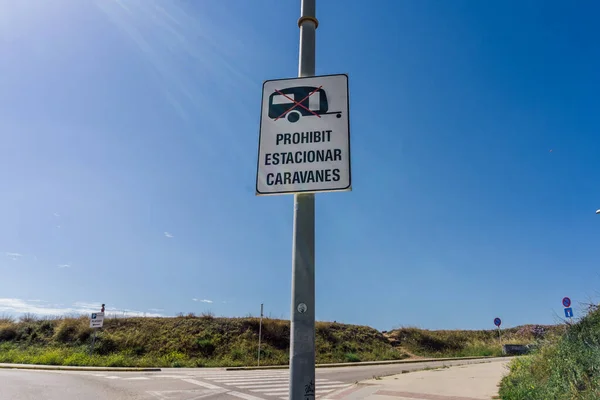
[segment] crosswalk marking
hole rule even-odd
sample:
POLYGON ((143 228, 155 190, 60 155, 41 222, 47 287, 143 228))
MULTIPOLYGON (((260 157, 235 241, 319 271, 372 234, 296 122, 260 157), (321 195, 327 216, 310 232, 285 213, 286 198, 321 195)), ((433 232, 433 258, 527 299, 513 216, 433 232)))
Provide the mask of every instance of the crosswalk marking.
MULTIPOLYGON (((127 374, 114 375, 104 374, 88 374, 103 379, 126 381, 144 381, 152 379, 167 379, 180 380, 203 388, 203 392, 193 393, 201 397, 194 397, 194 399, 207 396, 209 392, 214 394, 219 393, 245 400, 289 400, 289 371, 256 372, 246 371, 220 373, 216 371, 192 370, 188 371, 181 371, 177 374, 146 374, 134 376, 127 374)), ((315 399, 325 400, 326 397, 352 386, 352 383, 346 383, 342 381, 317 378, 315 382, 315 399)), ((161 392, 155 392, 149 393, 161 398, 172 398, 169 396, 179 396, 179 391, 173 393, 161 392)), ((184 394, 190 391, 188 389, 180 392, 184 394)))
MULTIPOLYGON (((274 387, 278 387, 282 386, 282 383, 275 383, 263 382, 265 383, 260 383, 246 384, 236 385, 236 387, 243 388, 258 388, 265 387, 263 388, 274 387)), ((316 384, 320 386, 321 383, 337 384, 341 384, 344 382, 336 381, 329 381, 325 379, 317 379, 316 384)), ((286 379, 283 386, 288 387, 288 383, 286 379)))
POLYGON ((204 382, 199 381, 194 379, 183 379, 181 380, 192 384, 193 384, 210 389, 214 390, 218 389, 222 389, 221 387, 204 382))
MULTIPOLYGON (((286 377, 280 377, 270 378, 267 377, 263 378, 257 378, 233 379, 229 378, 225 379, 209 379, 215 382, 225 383, 232 382, 259 382, 267 380, 274 381, 286 381, 290 378, 286 377)), ((204 378, 207 379, 209 378, 204 378)))
POLYGON ((247 394, 239 392, 234 391, 230 391, 226 393, 229 395, 230 395, 247 400, 264 400, 263 398, 257 397, 247 394))
MULTIPOLYGON (((289 371, 257 372, 249 372, 246 371, 222 374, 215 374, 214 372, 209 374, 195 374, 196 378, 209 381, 232 388, 237 388, 258 395, 266 396, 270 399, 276 398, 287 400, 289 395, 289 371)), ((320 378, 315 380, 316 397, 319 398, 337 390, 351 386, 351 383, 345 383, 341 381, 320 378)), ((228 394, 234 393, 230 391, 228 394)))

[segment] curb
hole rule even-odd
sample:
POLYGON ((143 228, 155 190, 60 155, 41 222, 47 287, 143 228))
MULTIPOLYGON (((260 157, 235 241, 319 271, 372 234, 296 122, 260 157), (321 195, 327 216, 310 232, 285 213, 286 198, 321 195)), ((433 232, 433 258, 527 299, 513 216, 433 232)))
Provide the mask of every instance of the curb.
POLYGON ((35 370, 65 371, 83 371, 106 372, 160 372, 162 368, 139 368, 117 367, 86 367, 64 366, 38 365, 14 364, 0 364, 0 369, 12 369, 35 370))
MULTIPOLYGON (((328 368, 351 367, 399 364, 409 364, 427 362, 457 361, 480 360, 503 358, 505 357, 500 357, 484 356, 482 357, 470 357, 448 358, 430 358, 426 359, 404 360, 370 361, 372 362, 345 363, 321 364, 316 365, 316 368, 328 368)), ((263 366, 229 367, 224 369, 228 371, 251 370, 287 369, 289 369, 289 365, 277 365, 275 366, 263 366)))

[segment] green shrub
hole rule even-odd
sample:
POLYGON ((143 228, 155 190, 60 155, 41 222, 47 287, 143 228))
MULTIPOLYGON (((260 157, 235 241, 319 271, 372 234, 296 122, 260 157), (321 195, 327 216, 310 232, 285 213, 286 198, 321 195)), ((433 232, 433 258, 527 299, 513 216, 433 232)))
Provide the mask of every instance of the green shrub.
POLYGON ((0 342, 5 341, 11 341, 17 337, 17 331, 16 327, 12 324, 3 324, 1 325, 0 326, 0 342))
POLYGON ((558 338, 556 342, 545 342, 536 353, 531 356, 516 359, 511 362, 509 374, 503 378, 500 388, 500 395, 502 399, 511 400, 525 399, 529 400, 564 399, 591 400, 600 398, 600 311, 594 310, 577 323, 568 328, 562 337, 558 338))
POLYGON ((122 354, 110 354, 105 360, 104 364, 109 367, 124 367, 129 366, 127 358, 122 354))
POLYGON ((103 335, 97 337, 95 344, 94 352, 101 355, 107 355, 116 351, 117 349, 117 344, 115 340, 110 336, 105 334, 101 334, 103 335))
POLYGON ((202 355, 207 356, 212 356, 216 349, 216 347, 212 339, 204 338, 197 338, 196 345, 202 355))
POLYGON ((62 365, 65 359, 65 352, 58 349, 46 349, 43 352, 34 358, 33 363, 37 364, 48 365, 62 365))
POLYGON ((345 360, 348 362, 360 362, 361 360, 359 356, 357 354, 353 353, 346 353, 345 356, 345 360))
POLYGON ((54 332, 54 325, 52 321, 48 320, 44 320, 39 323, 38 327, 38 331, 42 336, 47 337, 52 337, 54 332))
POLYGON ((67 343, 75 341, 79 328, 80 324, 78 320, 70 319, 62 319, 59 323, 54 333, 54 339, 58 342, 63 343, 67 343))
POLYGON ((63 361, 63 365, 72 366, 88 366, 93 365, 92 358, 85 353, 73 353, 66 357, 63 361))

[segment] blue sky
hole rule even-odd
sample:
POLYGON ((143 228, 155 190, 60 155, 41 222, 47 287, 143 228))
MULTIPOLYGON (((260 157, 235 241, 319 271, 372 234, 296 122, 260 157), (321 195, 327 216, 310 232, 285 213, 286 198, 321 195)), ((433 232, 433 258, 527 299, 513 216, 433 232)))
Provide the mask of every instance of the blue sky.
MULTIPOLYGON (((42 314, 89 311, 104 301, 110 310, 163 315, 209 311, 226 316, 256 315, 263 301, 267 316, 289 318, 293 196, 255 197, 254 190, 262 81, 297 75, 299 1, 185 1, 131 0, 27 2, 0 1, 0 181, 0 313, 37 312, 42 314)), ((427 328, 493 328, 493 317, 502 316, 505 326, 556 322, 562 313, 561 298, 569 294, 577 312, 600 291, 600 217, 593 214, 600 206, 600 139, 597 113, 600 102, 598 3, 586 0, 569 7, 558 1, 537 2, 409 1, 341 2, 318 0, 317 74, 350 74, 353 191, 317 195, 317 319, 369 325, 382 329, 411 325, 427 328)))

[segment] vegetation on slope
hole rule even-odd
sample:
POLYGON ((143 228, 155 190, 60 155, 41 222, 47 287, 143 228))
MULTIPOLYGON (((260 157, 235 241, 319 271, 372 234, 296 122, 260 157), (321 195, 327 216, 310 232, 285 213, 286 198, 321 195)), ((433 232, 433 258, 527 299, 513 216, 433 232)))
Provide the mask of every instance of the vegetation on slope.
POLYGON ((506 400, 544 400, 551 399, 560 400, 564 399, 595 400, 600 399, 600 309, 594 308, 590 313, 575 324, 567 326, 565 333, 557 340, 544 342, 537 352, 531 356, 516 359, 511 363, 510 372, 501 382, 500 397, 506 400))
MULTIPOLYGON (((26 317, 17 322, 9 318, 0 319, 0 362, 63 365, 109 366, 131 366, 188 367, 256 365, 259 322, 258 318, 213 318, 210 314, 199 317, 191 315, 186 317, 162 318, 117 318, 105 320, 104 327, 98 332, 93 354, 89 354, 90 345, 93 331, 89 327, 88 317, 39 320, 31 317, 26 317)), ((317 363, 326 363, 400 359, 406 356, 392 347, 387 339, 377 330, 367 327, 335 323, 317 322, 316 330, 317 363)), ((289 363, 289 321, 263 319, 261 364, 279 365, 289 363)))
MULTIPOLYGON (((398 329, 385 333, 392 345, 402 351, 413 355, 427 357, 456 357, 479 356, 502 356, 502 350, 497 330, 444 330, 432 331, 409 327, 398 329)), ((560 326, 525 325, 518 327, 501 330, 501 344, 533 344, 543 337, 549 338, 558 336, 565 329, 560 326)))

